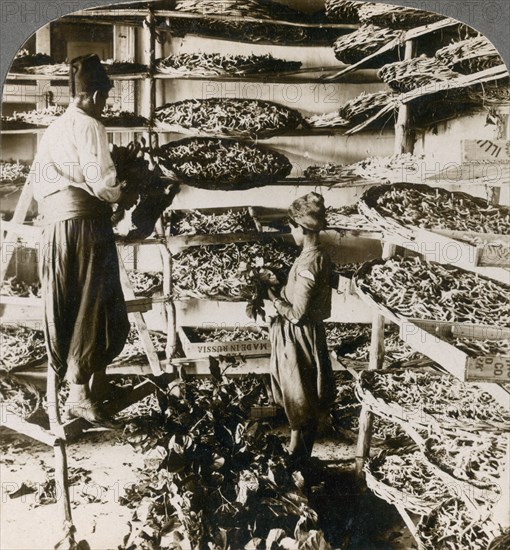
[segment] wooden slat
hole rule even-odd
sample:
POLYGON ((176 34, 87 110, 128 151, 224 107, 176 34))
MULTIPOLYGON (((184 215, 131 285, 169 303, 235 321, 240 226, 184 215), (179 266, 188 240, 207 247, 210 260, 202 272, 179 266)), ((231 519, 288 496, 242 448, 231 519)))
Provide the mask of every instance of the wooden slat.
MULTIPOLYGON (((363 474, 363 468, 365 460, 369 457, 372 433, 373 416, 368 406, 363 402, 360 416, 356 455, 356 473, 360 478, 363 474)), ((378 310, 372 309, 372 326, 369 361, 369 370, 378 370, 383 368, 384 362, 385 350, 384 333, 386 319, 378 310)), ((389 259, 395 255, 396 249, 393 244, 387 241, 383 244, 382 259, 389 259)))
POLYGON ((437 82, 425 85, 409 92, 404 93, 398 96, 398 101, 404 104, 439 92, 469 87, 478 84, 482 84, 508 78, 509 74, 505 63, 492 68, 468 75, 464 75, 444 81, 439 84, 437 82))
POLYGON ((0 425, 15 431, 52 447, 56 445, 60 438, 51 433, 51 432, 44 429, 38 425, 25 421, 9 412, 5 408, 5 404, 0 404, 0 425))
POLYGON ((419 540, 417 533, 417 529, 415 524, 410 515, 404 507, 404 506, 395 503, 395 507, 404 521, 407 527, 416 541, 420 544, 423 544, 419 540))
MULTIPOLYGON (((413 330, 415 325, 438 336, 447 336, 464 337, 473 339, 494 340, 499 340, 510 339, 510 329, 505 327, 496 327, 488 325, 481 325, 443 321, 410 318, 406 321, 411 325, 409 330, 413 330)), ((401 325, 404 326, 406 322, 402 322, 401 325)))
MULTIPOLYGON (((506 382, 510 382, 510 357, 504 356, 481 356, 477 358, 471 357, 433 332, 428 331, 414 323, 407 321, 400 321, 400 338, 414 349, 435 361, 451 374, 462 381, 506 382)), ((472 329, 466 326, 467 335, 472 335, 472 329)), ((442 332, 450 327, 445 322, 442 332)), ((432 330, 437 325, 433 323, 432 330)), ((479 334, 482 338, 483 330, 479 334)))
POLYGON ((483 247, 477 247, 428 230, 415 229, 410 239, 394 234, 385 234, 384 238, 406 249, 419 254, 431 261, 447 265, 454 265, 486 277, 508 284, 509 278, 507 260, 508 256, 503 249, 499 256, 495 256, 495 249, 486 247, 486 253, 484 257, 484 263, 490 263, 494 265, 480 265, 483 247))
MULTIPOLYGON (((217 21, 231 21, 235 23, 259 23, 265 25, 286 26, 304 28, 327 29, 333 29, 353 31, 359 28, 359 25, 355 24, 330 23, 326 21, 321 23, 293 22, 293 21, 274 19, 264 19, 247 16, 242 17, 240 16, 225 14, 226 15, 202 14, 188 13, 179 11, 169 10, 154 10, 155 17, 160 17, 180 19, 203 19, 217 21)), ((309 46, 314 44, 308 44, 309 46)))
POLYGON ((137 362, 117 363, 114 362, 108 366, 106 370, 107 375, 140 376, 144 376, 151 375, 152 371, 149 365, 143 362, 135 363, 137 362))
MULTIPOLYGON (((395 135, 394 154, 399 155, 413 152, 416 133, 414 125, 411 121, 411 105, 400 104, 398 111, 397 119, 395 123, 395 135)), ((408 40, 405 44, 405 59, 409 60, 415 57, 415 40, 408 40)))
MULTIPOLYGON (((129 314, 134 321, 143 347, 154 375, 159 376, 163 372, 148 329, 142 314, 141 312, 134 312, 129 314)), ((119 257, 119 267, 121 280, 126 301, 135 300, 135 295, 133 290, 123 261, 121 257, 119 257)))
POLYGON ((458 247, 464 245, 468 248, 468 253, 477 266, 486 267, 510 267, 510 236, 503 235, 454 230, 436 229, 429 231, 434 235, 440 235, 450 239, 458 247), (459 242, 467 239, 476 239, 476 245, 465 242, 459 242))
MULTIPOLYGON (((63 83, 58 86, 67 86, 68 82, 68 75, 35 74, 19 73, 8 73, 7 79, 13 79, 19 81, 57 81, 63 83)), ((109 75, 109 79, 115 81, 141 80, 147 78, 148 73, 142 73, 133 73, 109 75)))
MULTIPOLYGON (((1 130, 1 135, 26 135, 33 134, 37 135, 46 133, 47 127, 39 127, 37 128, 31 128, 12 130, 1 130)), ((111 127, 106 126, 106 131, 109 133, 120 133, 127 132, 142 133, 148 131, 149 127, 145 126, 135 126, 111 127)))
MULTIPOLYGON (((286 137, 293 137, 336 136, 345 134, 349 127, 341 127, 325 126, 323 127, 313 127, 279 132, 272 135, 262 135, 255 138, 250 136, 234 136, 236 139, 244 141, 264 141, 286 137)), ((232 135, 196 130, 188 130, 182 127, 174 126, 162 127, 154 127, 153 131, 162 134, 180 134, 189 137, 202 137, 217 138, 232 139, 232 135)))
MULTIPOLYGON (((191 327, 179 326, 178 331, 179 335, 184 352, 187 357, 196 358, 225 355, 258 356, 269 356, 271 352, 271 346, 269 341, 269 337, 259 340, 256 339, 239 341, 226 341, 206 342, 192 341, 190 337, 195 327, 191 327)), ((253 333, 258 332, 254 328, 253 333)))
MULTIPOLYGON (((265 374, 269 373, 270 357, 260 357, 254 358, 250 357, 246 357, 245 361, 237 367, 228 369, 227 374, 232 375, 251 374, 265 374)), ((171 365, 185 369, 186 374, 195 375, 210 375, 210 363, 209 358, 196 359, 180 358, 175 358, 171 360, 171 365)))
POLYGON ((168 298, 165 302, 165 312, 167 324, 167 342, 165 350, 166 359, 169 361, 174 357, 177 347, 177 329, 176 310, 175 303, 169 299, 173 292, 172 269, 172 256, 170 250, 163 244, 159 247, 163 268, 163 297, 168 298))
MULTIPOLYGON (((192 80, 201 81, 205 80, 213 82, 259 82, 290 84, 315 84, 324 83, 324 78, 337 72, 337 68, 323 68, 325 70, 306 77, 304 69, 299 73, 295 72, 269 73, 259 73, 252 75, 213 75, 209 76, 197 75, 178 75, 160 73, 153 75, 156 80, 192 80)), ((335 79, 335 83, 376 83, 379 82, 376 69, 366 69, 335 79)), ((312 72, 306 69, 306 72, 312 72)))
MULTIPOLYGON (((0 236, 2 259, 0 263, 0 286, 5 279, 6 274, 13 256, 18 235, 15 230, 9 231, 4 235, 3 227, 0 232, 0 236)), ((19 198, 11 221, 13 225, 17 225, 21 224, 25 221, 33 199, 33 191, 29 175, 19 198)))
MULTIPOLYGON (((154 11, 154 15, 158 17, 184 19, 199 19, 231 21, 238 23, 242 22, 251 23, 260 23, 266 25, 270 25, 326 29, 354 30, 360 26, 356 24, 331 23, 326 21, 321 23, 294 22, 286 20, 268 19, 262 19, 254 17, 244 16, 246 17, 233 16, 228 14, 222 15, 190 13, 172 10, 166 10, 160 9, 154 11)), ((130 17, 144 19, 147 15, 147 10, 141 9, 118 8, 108 9, 96 9, 92 8, 73 12, 72 17, 78 18, 81 17, 94 17, 94 22, 99 21, 103 18, 123 18, 130 17)))
MULTIPOLYGON (((351 366, 346 363, 341 359, 337 357, 336 353, 333 350, 330 355, 333 371, 348 371, 356 380, 358 377, 358 372, 351 366)), ((368 364, 364 364, 364 368, 368 368, 368 364)))
POLYGON ((185 235, 169 236, 167 242, 168 246, 172 248, 179 248, 203 245, 207 245, 224 244, 244 242, 259 242, 263 236, 258 233, 229 233, 227 234, 195 235, 185 235))
MULTIPOLYGON (((187 374, 194 375, 210 375, 210 363, 208 358, 173 358, 168 365, 164 365, 166 372, 172 372, 172 366, 184 368, 187 374)), ((240 366, 227 370, 228 375, 257 374, 270 374, 270 356, 264 356, 260 357, 246 356, 244 362, 240 366)), ((146 365, 123 365, 115 368, 115 371, 111 370, 110 373, 117 372, 117 368, 126 374, 148 374, 149 370, 146 365)), ((346 367, 336 359, 334 355, 331 355, 333 370, 338 371, 347 369, 353 376, 357 375, 355 370, 350 367, 346 367)))

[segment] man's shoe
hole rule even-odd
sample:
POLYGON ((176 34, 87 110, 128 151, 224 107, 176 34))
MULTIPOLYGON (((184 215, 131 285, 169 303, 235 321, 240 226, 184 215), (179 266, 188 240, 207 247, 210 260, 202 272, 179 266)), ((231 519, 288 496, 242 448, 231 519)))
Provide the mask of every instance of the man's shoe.
POLYGON ((63 418, 63 422, 68 422, 73 419, 82 418, 92 425, 100 427, 113 428, 119 427, 119 425, 115 423, 104 414, 98 405, 86 397, 78 402, 70 403, 66 403, 63 418))

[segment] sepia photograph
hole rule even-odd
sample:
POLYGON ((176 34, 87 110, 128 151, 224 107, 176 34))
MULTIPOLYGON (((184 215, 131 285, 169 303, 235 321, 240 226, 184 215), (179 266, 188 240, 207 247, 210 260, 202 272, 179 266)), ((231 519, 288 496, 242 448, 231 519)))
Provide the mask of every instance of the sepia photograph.
POLYGON ((0 550, 510 550, 510 6, 506 1, 218 0, 1 0, 0 244, 0 550))

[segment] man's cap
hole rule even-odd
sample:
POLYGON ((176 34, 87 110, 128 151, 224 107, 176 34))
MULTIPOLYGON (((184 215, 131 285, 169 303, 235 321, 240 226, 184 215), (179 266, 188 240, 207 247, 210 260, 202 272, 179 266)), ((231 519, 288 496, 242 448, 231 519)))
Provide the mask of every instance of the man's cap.
POLYGON ((71 97, 74 97, 83 92, 90 93, 100 90, 104 90, 109 91, 113 86, 98 56, 94 54, 91 54, 74 58, 70 63, 70 71, 69 80, 71 97))
POLYGON ((291 205, 289 209, 289 216, 294 222, 307 229, 313 231, 319 231, 326 228, 326 210, 323 197, 319 193, 312 192, 295 200, 291 205))

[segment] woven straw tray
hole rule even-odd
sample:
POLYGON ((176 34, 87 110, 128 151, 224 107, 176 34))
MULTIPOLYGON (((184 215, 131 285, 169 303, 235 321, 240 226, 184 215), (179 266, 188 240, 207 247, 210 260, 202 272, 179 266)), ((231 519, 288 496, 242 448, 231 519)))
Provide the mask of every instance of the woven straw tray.
POLYGON ((407 491, 403 491, 394 487, 387 483, 376 478, 372 472, 372 468, 384 459, 387 454, 393 454, 402 455, 417 450, 417 447, 402 447, 404 448, 394 449, 390 452, 384 452, 365 463, 364 470, 367 486, 380 498, 394 505, 401 505, 407 510, 415 514, 421 515, 425 515, 429 513, 440 504, 443 499, 450 496, 447 486, 444 487, 444 493, 441 498, 436 494, 415 495, 407 491))
MULTIPOLYGON (((388 191, 388 186, 379 186, 368 189, 358 203, 359 211, 364 214, 371 223, 378 227, 384 232, 403 240, 403 247, 407 241, 414 250, 418 250, 432 259, 437 259, 437 244, 441 244, 443 248, 450 246, 452 251, 455 247, 457 259, 456 263, 468 267, 475 267, 479 266, 488 267, 510 267, 510 247, 496 247, 496 243, 508 240, 508 236, 442 229, 424 229, 417 227, 405 226, 396 220, 381 214, 377 209, 377 200, 380 195, 388 191), (467 239, 481 243, 476 245, 466 241, 467 239)), ((397 183, 391 186, 398 189, 435 190, 442 194, 449 193, 443 189, 421 184, 397 183)), ((487 202, 480 198, 474 197, 465 193, 455 192, 455 196, 468 199, 481 207, 487 207, 487 202)), ((510 213, 510 208, 500 207, 506 213, 510 213)))
MULTIPOLYGON (((410 408, 395 401, 387 401, 373 394, 370 385, 370 379, 374 371, 365 371, 360 374, 355 389, 357 397, 372 410, 376 413, 400 424, 408 434, 418 445, 422 445, 424 441, 419 432, 439 432, 453 435, 457 434, 461 436, 472 437, 474 432, 486 432, 501 433, 510 431, 510 426, 506 423, 494 422, 481 420, 471 421, 468 426, 466 420, 457 420, 453 418, 437 418, 420 407, 410 408)), ((392 373, 397 373, 398 369, 392 369, 392 373)))

